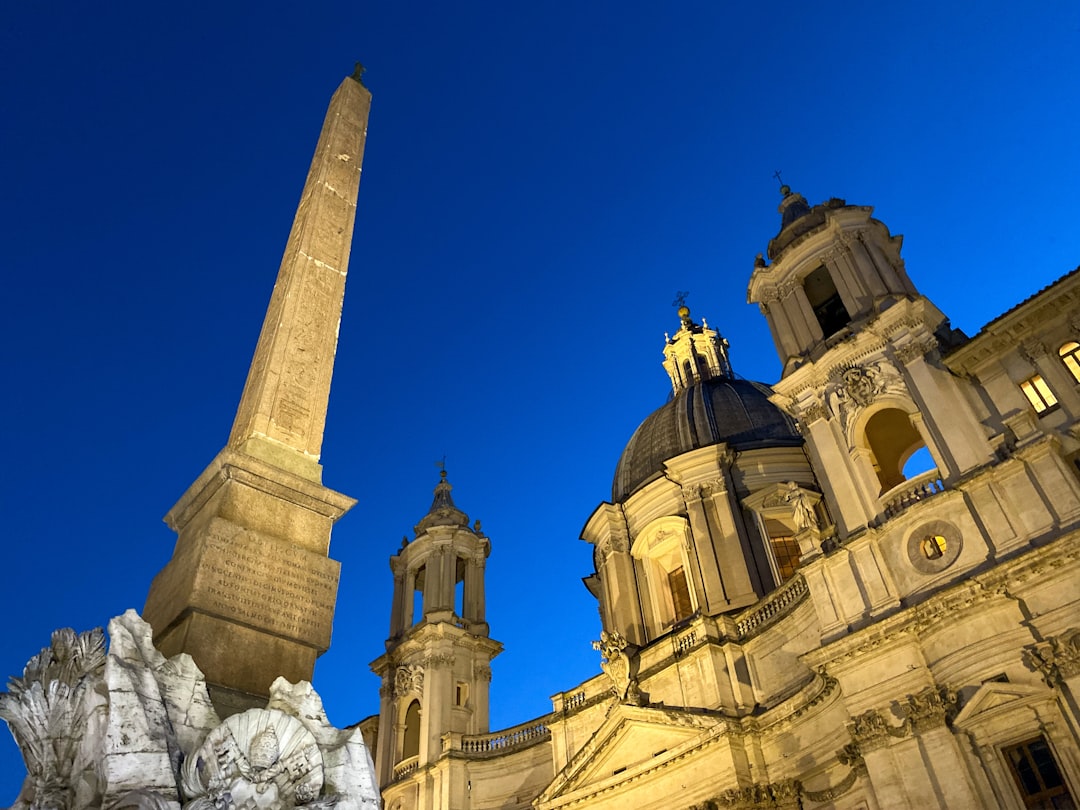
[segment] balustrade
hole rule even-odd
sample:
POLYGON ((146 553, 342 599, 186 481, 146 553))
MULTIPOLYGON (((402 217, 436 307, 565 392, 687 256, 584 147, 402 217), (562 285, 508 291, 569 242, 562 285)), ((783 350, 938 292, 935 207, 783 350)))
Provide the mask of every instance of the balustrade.
POLYGON ((944 486, 938 469, 933 469, 905 481, 881 495, 879 500, 886 518, 891 518, 918 502, 944 491, 944 486))
POLYGON ((493 754, 530 746, 550 738, 550 731, 547 725, 547 716, 507 729, 487 734, 463 736, 461 740, 461 751, 470 754, 493 754))
POLYGON ((404 759, 397 763, 393 769, 393 779, 396 781, 408 775, 417 770, 419 760, 419 756, 413 756, 404 759))
POLYGON ((800 575, 796 575, 780 589, 776 591, 762 604, 753 608, 738 619, 736 623, 737 632, 740 638, 746 638, 786 612, 792 607, 798 603, 808 594, 808 589, 805 581, 800 575))

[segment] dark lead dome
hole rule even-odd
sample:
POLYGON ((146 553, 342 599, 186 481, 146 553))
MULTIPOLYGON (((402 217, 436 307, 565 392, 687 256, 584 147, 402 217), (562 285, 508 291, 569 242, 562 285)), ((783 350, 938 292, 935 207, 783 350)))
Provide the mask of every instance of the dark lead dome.
POLYGON ((613 502, 618 503, 662 473, 665 462, 685 452, 725 442, 734 450, 745 450, 773 446, 797 446, 803 443, 793 420, 768 400, 772 390, 764 384, 741 379, 713 378, 690 386, 674 394, 672 399, 645 419, 631 437, 617 465, 613 485, 613 502))

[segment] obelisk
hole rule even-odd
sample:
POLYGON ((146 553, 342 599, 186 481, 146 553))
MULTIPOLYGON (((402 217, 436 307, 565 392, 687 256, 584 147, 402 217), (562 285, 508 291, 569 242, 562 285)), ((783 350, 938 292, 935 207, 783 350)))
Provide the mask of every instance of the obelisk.
POLYGON ((278 675, 293 681, 311 679, 316 657, 329 647, 340 565, 328 557, 331 527, 356 501, 323 486, 319 462, 351 244, 371 96, 361 83, 359 65, 355 75, 343 81, 332 97, 292 227, 228 443, 165 516, 166 523, 179 534, 173 557, 152 583, 143 616, 153 625, 156 646, 167 656, 187 651, 205 674, 216 706, 226 714, 258 703, 278 675))

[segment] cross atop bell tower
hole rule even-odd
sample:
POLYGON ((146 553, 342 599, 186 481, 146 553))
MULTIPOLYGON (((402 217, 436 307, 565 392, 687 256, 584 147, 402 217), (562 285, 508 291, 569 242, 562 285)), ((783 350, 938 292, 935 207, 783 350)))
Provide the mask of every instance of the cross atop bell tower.
POLYGON ((371 96, 356 75, 345 79, 333 94, 291 230, 229 440, 164 519, 179 534, 173 557, 152 583, 143 614, 153 627, 155 644, 167 656, 188 652, 205 675, 218 711, 227 714, 261 701, 276 677, 310 681, 316 657, 329 647, 340 565, 328 557, 331 527, 356 501, 323 486, 319 461, 352 236, 371 96))

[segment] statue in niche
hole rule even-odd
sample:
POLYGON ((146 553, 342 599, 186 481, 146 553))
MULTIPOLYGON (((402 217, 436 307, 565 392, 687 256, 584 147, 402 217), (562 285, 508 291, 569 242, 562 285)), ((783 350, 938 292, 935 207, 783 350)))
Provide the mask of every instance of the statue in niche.
POLYGON ((791 506, 796 529, 800 531, 811 528, 818 529, 819 525, 813 506, 806 494, 794 481, 787 483, 787 490, 783 499, 791 506))

